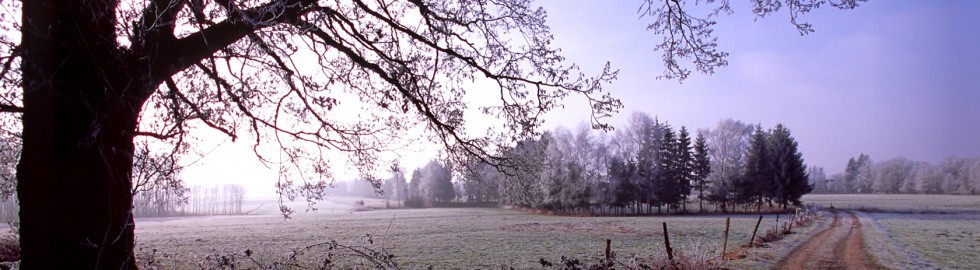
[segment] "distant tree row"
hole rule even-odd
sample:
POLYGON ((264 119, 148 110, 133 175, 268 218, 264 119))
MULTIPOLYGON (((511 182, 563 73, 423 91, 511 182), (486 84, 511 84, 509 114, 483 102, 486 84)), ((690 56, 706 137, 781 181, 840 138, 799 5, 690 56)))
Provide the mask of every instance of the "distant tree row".
POLYGON ((218 186, 196 186, 182 189, 181 193, 177 193, 172 189, 157 188, 145 190, 134 195, 133 212, 135 217, 151 217, 193 215, 234 215, 243 213, 242 209, 245 192, 244 186, 233 184, 218 186))
MULTIPOLYGON (((139 144, 134 154, 132 175, 133 215, 137 217, 152 217, 186 215, 237 214, 241 213, 241 206, 244 199, 244 188, 239 185, 229 185, 218 187, 201 187, 187 188, 179 175, 182 169, 177 163, 174 155, 167 153, 155 153, 149 149, 148 144, 139 144)), ((20 152, 19 147, 12 147, 11 144, 0 141, 0 222, 17 222, 19 207, 12 188, 16 186, 13 170, 17 155, 10 154, 20 152)))
POLYGON ((950 157, 936 164, 914 161, 901 157, 894 158, 880 162, 873 162, 869 155, 862 154, 857 157, 849 159, 843 173, 835 174, 828 177, 821 167, 811 171, 811 179, 815 193, 879 193, 894 194, 898 193, 911 194, 967 194, 976 195, 980 189, 980 157, 966 158, 950 157))
POLYGON ((245 191, 243 186, 234 184, 209 187, 194 187, 190 189, 189 194, 188 203, 183 208, 183 212, 187 214, 198 215, 235 215, 243 213, 243 206, 245 191))
POLYGON ((436 160, 432 160, 422 168, 417 169, 413 171, 408 187, 406 205, 413 206, 430 206, 453 201, 456 197, 455 189, 452 180, 452 164, 448 162, 444 164, 436 160))
POLYGON ((186 187, 179 175, 182 169, 177 163, 174 155, 167 153, 153 153, 145 143, 135 151, 134 156, 132 177, 133 185, 132 189, 133 197, 133 214, 137 217, 150 217, 183 215, 188 202, 190 188, 186 187))
POLYGON ((698 211, 705 211, 707 206, 713 206, 716 211, 734 211, 738 205, 744 210, 799 205, 801 196, 814 190, 809 178, 812 173, 823 178, 822 168, 808 169, 791 131, 780 123, 770 129, 729 119, 721 121, 714 129, 701 129, 694 135, 684 126, 677 128, 643 113, 634 113, 626 125, 611 135, 593 132, 589 127, 581 125, 573 132, 565 128, 557 128, 536 138, 523 140, 505 150, 504 156, 515 161, 516 166, 499 168, 476 161, 467 162, 457 169, 455 182, 452 164, 433 161, 413 171, 408 180, 402 172, 396 172, 379 187, 384 191, 378 196, 367 181, 340 183, 330 190, 331 195, 351 195, 403 201, 409 206, 429 206, 455 202, 479 204, 496 204, 573 213, 612 214, 644 214, 686 210, 688 203, 697 202, 698 211))
POLYGON ((537 138, 522 141, 506 151, 506 157, 519 161, 520 167, 500 172, 491 167, 474 162, 462 174, 462 199, 473 202, 495 202, 519 207, 577 213, 608 214, 641 214, 686 209, 687 203, 697 199, 699 211, 703 211, 705 201, 723 211, 733 210, 736 205, 753 206, 759 211, 763 204, 786 206, 800 204, 799 198, 812 190, 802 155, 788 129, 781 124, 768 131, 733 120, 722 121, 715 130, 700 130, 693 139, 686 127, 675 128, 645 114, 637 113, 631 117, 629 123, 611 136, 601 133, 595 134, 587 126, 580 126, 574 133, 562 127, 546 133, 537 138))
MULTIPOLYGON (((374 189, 370 189, 367 194, 363 191, 365 187, 353 189, 359 192, 350 192, 346 195, 366 197, 380 197, 385 199, 404 202, 405 206, 416 207, 443 205, 461 199, 456 195, 462 195, 462 187, 453 182, 452 164, 448 162, 441 162, 437 160, 432 160, 422 167, 412 171, 411 177, 407 182, 403 171, 397 171, 380 186, 382 193, 378 195, 374 189)), ((355 186, 362 185, 356 183, 365 183, 369 181, 355 181, 355 186)))

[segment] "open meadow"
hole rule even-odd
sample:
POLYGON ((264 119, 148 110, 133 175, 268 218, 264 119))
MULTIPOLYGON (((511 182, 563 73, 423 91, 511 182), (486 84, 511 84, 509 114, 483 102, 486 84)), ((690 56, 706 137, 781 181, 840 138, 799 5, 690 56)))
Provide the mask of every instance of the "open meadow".
MULTIPOLYGON (((623 217, 579 217, 546 215, 508 209, 486 208, 385 209, 385 201, 367 199, 364 206, 356 204, 360 199, 336 198, 317 204, 318 212, 304 212, 305 204, 294 204, 297 213, 288 221, 279 215, 275 201, 249 202, 249 215, 137 219, 137 253, 144 262, 152 255, 155 265, 165 269, 196 269, 229 259, 239 266, 259 266, 285 260, 296 250, 312 245, 334 241, 338 244, 387 251, 403 269, 435 268, 494 269, 509 267, 520 269, 541 267, 540 261, 559 262, 563 255, 585 260, 592 260, 603 257, 606 239, 610 239, 619 262, 661 260, 665 257, 662 222, 667 222, 672 248, 687 255, 717 259, 721 252, 725 218, 732 217, 728 251, 733 250, 748 242, 758 217, 753 214, 724 214, 623 217)), ((806 195, 805 203, 840 209, 850 208, 863 228, 862 254, 871 255, 874 266, 897 269, 941 268, 946 269, 980 269, 980 217, 980 197, 935 195, 806 195)), ((800 228, 781 241, 745 251, 735 260, 726 260, 723 266, 740 269, 746 268, 765 269, 774 267, 794 249, 831 226, 829 217, 805 228, 800 228)), ((323 261, 327 248, 317 247, 297 257, 298 261, 323 261)), ((774 224, 775 215, 765 215, 759 234, 774 224)), ((334 255, 330 260, 342 261, 346 258, 334 255)))
MULTIPOLYGON (((166 268, 198 268, 209 254, 237 255, 239 265, 253 258, 265 265, 287 257, 290 251, 334 239, 342 244, 361 245, 377 250, 384 249, 394 256, 400 267, 411 269, 424 268, 431 265, 438 269, 451 268, 499 268, 504 266, 519 268, 539 267, 541 258, 556 263, 562 255, 583 259, 604 257, 605 239, 611 239, 612 250, 620 261, 627 262, 635 256, 643 260, 664 256, 662 222, 668 223, 672 249, 694 256, 719 256, 722 250, 725 217, 732 217, 729 250, 748 242, 759 215, 659 216, 645 217, 575 217, 542 215, 513 210, 492 208, 407 209, 362 211, 349 200, 319 203, 319 211, 307 213, 300 210, 292 219, 285 220, 274 211, 275 202, 269 202, 251 215, 144 219, 137 220, 137 252, 143 261, 152 253, 157 265, 166 268), (247 258, 243 257, 247 249, 251 255, 247 258)), ((765 220, 774 220, 772 215, 765 220)))
POLYGON ((930 213, 940 213, 944 212, 957 213, 980 213, 980 196, 960 195, 931 195, 909 194, 809 194, 802 197, 803 202, 816 204, 826 207, 844 208, 874 212, 930 213))

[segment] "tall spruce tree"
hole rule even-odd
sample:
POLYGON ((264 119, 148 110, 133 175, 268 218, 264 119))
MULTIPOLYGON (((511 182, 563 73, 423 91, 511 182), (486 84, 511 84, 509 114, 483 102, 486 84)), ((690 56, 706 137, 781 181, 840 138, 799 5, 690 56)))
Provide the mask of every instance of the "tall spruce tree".
POLYGON ((747 155, 746 165, 744 174, 737 181, 735 188, 737 202, 746 204, 754 202, 757 204, 757 210, 761 210, 761 206, 764 198, 768 193, 769 187, 772 182, 772 176, 771 163, 769 160, 769 155, 767 135, 760 125, 757 125, 747 155))
POLYGON ((664 158, 661 149, 663 143, 663 125, 656 119, 650 119, 647 117, 642 123, 640 135, 640 149, 636 154, 636 171, 632 178, 633 184, 636 188, 633 196, 636 200, 636 204, 646 204, 647 212, 651 211, 651 206, 661 204, 661 191, 658 190, 664 187, 658 178, 664 173, 663 168, 660 163, 664 158))
POLYGON ((664 125, 659 151, 659 160, 658 165, 659 169, 659 173, 655 178, 655 183, 654 193, 657 197, 658 213, 660 206, 665 205, 675 208, 678 204, 680 197, 678 185, 678 179, 680 179, 677 152, 678 144, 673 129, 668 125, 664 125))
POLYGON ((790 131, 781 124, 777 124, 770 134, 770 159, 773 178, 772 189, 773 197, 785 210, 790 202, 798 207, 801 203, 800 198, 813 190, 813 186, 809 182, 806 166, 803 160, 802 154, 798 150, 798 144, 791 135, 790 131))
POLYGON ((676 150, 677 180, 676 190, 678 194, 680 202, 686 212, 686 201, 691 192, 693 176, 694 159, 691 147, 691 140, 690 135, 686 127, 682 126, 679 131, 677 141, 676 150))
POLYGON ((698 132, 695 142, 693 151, 692 168, 692 183, 694 188, 698 190, 699 211, 704 212, 703 201, 706 198, 705 193, 705 189, 709 183, 708 178, 711 172, 710 158, 709 156, 707 143, 703 132, 698 132))
POLYGON ((637 201, 637 190, 640 189, 633 180, 637 177, 637 167, 635 162, 629 159, 625 160, 619 157, 614 157, 610 164, 610 188, 612 195, 611 205, 618 208, 621 214, 623 209, 637 201))

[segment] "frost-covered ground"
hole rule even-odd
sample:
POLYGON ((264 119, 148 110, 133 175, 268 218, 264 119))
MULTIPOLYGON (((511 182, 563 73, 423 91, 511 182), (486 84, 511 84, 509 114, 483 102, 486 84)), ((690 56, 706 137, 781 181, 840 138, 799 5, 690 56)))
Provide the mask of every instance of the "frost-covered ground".
MULTIPOLYGON (((155 249, 157 264, 166 268, 195 269, 210 254, 228 255, 237 253, 240 264, 247 249, 252 255, 246 258, 267 264, 288 256, 290 251, 318 243, 335 240, 339 243, 387 250, 400 265, 411 270, 431 265, 437 268, 498 268, 503 265, 518 268, 538 268, 540 259, 556 262, 563 254, 581 258, 596 258, 602 256, 606 239, 612 239, 612 248, 622 262, 634 256, 646 257, 663 254, 662 222, 668 222, 671 243, 675 250, 709 254, 720 253, 725 215, 629 217, 572 217, 541 215, 506 209, 472 208, 430 209, 384 209, 385 201, 367 199, 364 206, 356 204, 360 199, 336 198, 331 201, 317 203, 318 211, 306 213, 304 203, 292 203, 296 212, 292 219, 285 220, 278 213, 278 206, 274 200, 249 202, 244 208, 250 215, 145 219, 137 220, 138 253, 143 259, 155 249)), ((980 269, 980 200, 980 196, 910 195, 806 195, 805 202, 840 208, 876 209, 885 211, 858 212, 864 228, 866 248, 877 257, 882 266, 897 268, 937 268, 980 269)), ((790 251, 792 244, 774 243, 769 247, 748 253, 749 257, 729 264, 736 267, 763 267, 773 264, 790 251)), ((733 219, 728 250, 747 242, 758 215, 730 215, 733 219)), ((824 226, 826 222, 819 222, 782 242, 800 243, 824 226)), ((775 216, 767 215, 762 225, 771 224, 775 216)), ((308 256, 303 260, 320 260, 318 256, 308 256)))
MULTIPOLYGON (((663 253, 662 221, 668 223, 672 247, 680 251, 721 254, 725 215, 650 217, 568 217, 531 214, 515 210, 480 208, 377 210, 359 211, 360 207, 353 204, 354 200, 342 199, 329 203, 321 203, 317 212, 303 212, 301 205, 292 219, 285 220, 275 212, 277 205, 270 201, 250 215, 148 219, 137 220, 138 255, 144 259, 155 250, 156 264, 171 268, 195 268, 210 254, 244 254, 247 249, 252 255, 247 258, 267 264, 287 256, 291 250, 331 240, 353 245, 364 245, 377 249, 383 247, 392 254, 400 265, 412 269, 432 265, 438 268, 498 268, 503 265, 520 268, 537 267, 541 259, 557 262, 563 254, 581 258, 603 257, 606 239, 612 239, 612 249, 623 262, 635 255, 642 257, 663 253)), ((732 215, 729 250, 748 241, 758 215, 732 215)), ((368 201, 368 205, 383 206, 384 202, 368 201)))

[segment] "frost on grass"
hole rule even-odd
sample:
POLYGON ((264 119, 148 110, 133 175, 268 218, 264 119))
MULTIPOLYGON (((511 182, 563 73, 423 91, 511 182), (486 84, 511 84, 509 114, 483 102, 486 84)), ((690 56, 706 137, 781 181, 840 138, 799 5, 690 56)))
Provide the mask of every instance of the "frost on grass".
MULTIPOLYGON (((360 243, 341 243, 335 240, 326 240, 322 242, 291 250, 271 260, 260 259, 251 248, 240 250, 222 250, 214 249, 196 264, 202 269, 267 269, 271 270, 286 269, 399 269, 398 265, 395 260, 395 255, 389 253, 384 247, 376 245, 372 235, 367 235, 362 238, 360 243)), ((157 249, 153 249, 148 251, 144 250, 138 255, 141 269, 169 269, 167 259, 171 255, 159 253, 157 249)))
POLYGON ((697 269, 727 269, 725 262, 716 256, 719 250, 707 244, 699 237, 690 241, 686 249, 674 249, 672 259, 664 249, 656 249, 647 256, 633 256, 622 259, 617 258, 616 252, 611 252, 609 257, 603 257, 591 259, 580 259, 570 256, 560 255, 560 260, 552 262, 543 258, 539 260, 540 267, 547 269, 586 269, 590 270, 597 269, 672 269, 676 270, 697 269))

